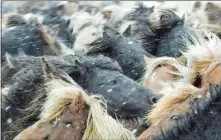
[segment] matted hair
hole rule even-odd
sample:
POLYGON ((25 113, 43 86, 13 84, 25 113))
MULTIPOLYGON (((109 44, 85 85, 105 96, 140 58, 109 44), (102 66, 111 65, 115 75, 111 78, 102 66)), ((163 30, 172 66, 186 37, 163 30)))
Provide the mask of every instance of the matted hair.
POLYGON ((48 96, 46 101, 42 108, 41 119, 52 120, 59 116, 71 103, 74 100, 76 100, 76 97, 80 95, 85 103, 90 107, 89 112, 87 120, 87 125, 82 139, 135 139, 135 137, 132 132, 123 127, 123 125, 118 122, 108 115, 107 110, 107 106, 106 102, 102 96, 100 95, 93 95, 89 96, 79 87, 70 84, 60 80, 53 80, 48 83, 47 82, 48 92, 48 96))
POLYGON ((148 123, 149 123, 152 125, 156 124, 158 122, 163 118, 169 115, 171 111, 176 104, 186 100, 188 98, 193 95, 197 92, 201 90, 201 89, 195 87, 190 84, 185 84, 180 82, 176 82, 178 83, 174 84, 174 88, 171 86, 164 87, 164 89, 159 93, 163 94, 163 92, 170 93, 170 95, 166 95, 161 98, 155 105, 154 103, 152 110, 150 110, 150 111, 146 117, 148 123))
POLYGON ((80 11, 82 12, 79 12, 75 14, 72 17, 72 21, 73 19, 75 24, 73 26, 73 32, 75 35, 79 33, 80 31, 81 30, 86 27, 91 25, 98 26, 103 26, 103 25, 105 22, 105 20, 104 20, 102 15, 100 13, 98 14, 92 15, 86 12, 80 11))
POLYGON ((204 31, 204 35, 198 35, 199 37, 199 41, 195 40, 193 44, 187 42, 187 50, 182 54, 186 57, 187 61, 187 66, 194 69, 195 74, 202 76, 202 79, 206 79, 207 75, 219 64, 221 64, 221 42, 220 40, 215 34, 204 31))

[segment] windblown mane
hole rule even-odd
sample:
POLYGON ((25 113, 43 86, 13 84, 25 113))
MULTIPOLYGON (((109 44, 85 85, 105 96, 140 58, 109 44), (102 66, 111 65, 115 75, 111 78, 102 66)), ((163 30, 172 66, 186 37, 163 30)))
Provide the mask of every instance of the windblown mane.
POLYGON ((47 82, 48 91, 49 89, 47 100, 44 105, 42 111, 41 115, 41 119, 47 119, 52 120, 59 116, 64 110, 64 109, 68 107, 72 101, 76 99, 76 97, 80 95, 85 103, 85 104, 89 106, 89 112, 87 120, 87 126, 82 139, 135 139, 134 135, 130 131, 126 129, 119 123, 110 116, 108 115, 107 110, 107 105, 105 101, 102 96, 98 95, 95 95, 89 96, 80 88, 75 85, 72 85, 60 80, 54 80, 48 83, 47 82))
MULTIPOLYGON (((213 109, 217 110, 217 106, 219 106, 219 104, 218 103, 215 107, 213 103, 218 101, 220 104, 221 90, 221 85, 217 86, 215 86, 210 88, 208 97, 204 98, 199 102, 196 103, 191 106, 188 113, 183 114, 181 118, 177 120, 176 121, 175 125, 172 126, 170 130, 164 131, 162 130, 156 134, 153 134, 152 138, 154 139, 152 140, 162 140, 175 139, 179 140, 188 139, 195 139, 199 138, 200 139, 204 138, 207 139, 216 138, 220 137, 220 136, 219 132, 214 129, 220 129, 215 126, 214 127, 214 121, 220 121, 220 118, 218 114, 215 114, 221 111, 219 111, 215 113, 213 112, 214 110, 213 109), (208 131, 212 131, 211 133, 207 133, 208 131), (204 133, 206 134, 202 136, 201 134, 204 133), (211 119, 217 119, 212 121, 211 120, 211 119), (212 124, 210 123, 213 122, 212 124), (216 133, 218 134, 213 134, 216 133)), ((215 123, 219 123, 217 122, 215 122, 215 123)))
POLYGON ((211 33, 205 32, 206 35, 204 39, 202 36, 201 36, 199 41, 195 41, 194 44, 190 44, 190 42, 187 46, 187 51, 185 52, 183 52, 183 54, 187 59, 187 66, 193 68, 195 73, 200 75, 204 80, 208 74, 209 73, 219 64, 221 64, 221 42, 219 38, 215 35, 211 33), (209 39, 207 40, 209 41, 205 41, 205 38, 209 39))
POLYGON ((74 14, 72 18, 72 19, 74 23, 75 24, 71 26, 73 26, 73 34, 77 35, 75 34, 77 34, 84 28, 91 25, 97 26, 100 27, 98 26, 103 26, 103 25, 105 21, 102 16, 101 14, 91 15, 89 13, 85 12, 79 12, 75 14, 74 14))
MULTIPOLYGON (((179 77, 177 80, 178 81, 182 81, 186 83, 191 83, 192 78, 193 74, 193 73, 192 69, 186 67, 180 64, 179 61, 174 58, 168 57, 162 57, 158 58, 149 58, 149 60, 146 60, 147 63, 145 75, 144 74, 143 80, 151 78, 151 76, 154 70, 158 67, 162 65, 170 65, 176 68, 176 71, 172 71, 165 68, 165 72, 166 71, 169 73, 179 77)), ((162 80, 161 82, 163 82, 162 80)))
MULTIPOLYGON (((178 83, 175 85, 174 85, 176 88, 169 87, 169 86, 165 88, 165 89, 161 91, 161 93, 165 92, 166 93, 170 93, 170 95, 163 96, 157 103, 153 105, 153 109, 151 110, 146 118, 149 124, 150 123, 152 125, 156 124, 158 122, 163 118, 169 115, 170 115, 171 110, 175 108, 173 107, 176 107, 176 105, 190 97, 190 96, 195 94, 198 89, 197 88, 193 86, 188 84, 178 83)), ((189 111, 187 110, 186 110, 187 112, 189 111)))

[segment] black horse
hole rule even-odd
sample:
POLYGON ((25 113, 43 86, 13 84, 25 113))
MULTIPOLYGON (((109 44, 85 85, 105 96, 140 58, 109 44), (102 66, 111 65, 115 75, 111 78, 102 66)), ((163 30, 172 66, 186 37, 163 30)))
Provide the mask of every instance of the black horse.
MULTIPOLYGON (((123 74, 134 80, 138 80, 143 74, 145 69, 145 65, 144 56, 153 57, 152 55, 145 51, 140 42, 130 37, 131 35, 131 27, 129 26, 122 35, 116 30, 105 25, 103 34, 103 38, 98 40, 91 44, 90 45, 90 49, 88 53, 89 54, 98 54, 100 53, 111 58, 116 60, 119 64, 123 70, 123 74)), ((75 54, 78 55, 78 53, 75 54)))
POLYGON ((2 118, 1 122, 2 124, 1 128, 2 132, 1 139, 12 139, 18 134, 26 128, 34 123, 39 120, 39 115, 41 111, 42 106, 47 96, 47 92, 44 87, 45 87, 45 83, 51 80, 56 79, 62 79, 68 81, 73 81, 64 71, 55 68, 49 64, 42 58, 39 64, 34 64, 34 66, 30 66, 25 67, 14 74, 10 75, 11 76, 8 81, 2 88, 2 104, 1 108, 2 114, 2 118))
MULTIPOLYGON (((131 79, 122 74, 122 71, 117 62, 109 58, 102 55, 88 56, 79 57, 77 56, 69 55, 67 56, 46 56, 44 57, 49 63, 53 65, 57 68, 61 69, 70 75, 76 82, 90 93, 99 94, 103 95, 107 101, 109 109, 109 111, 113 116, 118 115, 125 119, 129 119, 138 117, 144 114, 148 108, 150 108, 153 103, 155 103, 160 96, 154 94, 151 90, 144 87, 139 84, 131 79)), ((8 60, 15 69, 19 70, 26 67, 35 67, 40 64, 41 57, 22 56, 14 58, 9 58, 12 60, 8 60)))
POLYGON ((27 23, 23 18, 22 15, 13 15, 7 20, 10 20, 9 24, 9 28, 5 29, 2 33, 2 37, 1 60, 3 63, 5 60, 5 56, 6 52, 14 56, 19 54, 19 51, 21 51, 28 55, 37 56, 49 55, 53 55, 55 54, 50 47, 49 43, 45 38, 44 34, 46 33, 43 29, 42 25, 35 19, 34 18, 27 23))

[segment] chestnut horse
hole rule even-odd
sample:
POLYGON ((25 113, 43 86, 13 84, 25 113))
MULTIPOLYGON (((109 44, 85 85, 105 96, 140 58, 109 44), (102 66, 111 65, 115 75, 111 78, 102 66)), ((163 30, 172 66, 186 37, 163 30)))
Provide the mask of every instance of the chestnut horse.
POLYGON ((221 106, 220 108, 221 100, 221 84, 219 84, 210 88, 206 97, 205 95, 206 87, 204 90, 195 88, 199 92, 190 96, 186 98, 186 99, 180 96, 180 100, 179 101, 179 96, 175 97, 170 96, 166 98, 165 96, 155 105, 152 111, 147 118, 152 125, 137 138, 140 140, 193 140, 200 139, 209 140, 213 139, 216 140, 220 139, 221 135, 220 127, 221 117, 220 112, 221 114, 221 106), (170 101, 178 101, 182 102, 172 102, 170 101), (166 103, 166 107, 162 105, 166 103), (167 112, 169 114, 163 114, 167 112), (171 102, 173 105, 171 106, 171 102))
POLYGON ((33 139, 37 139, 42 140, 47 138, 51 140, 54 139, 68 140, 73 139, 111 139, 122 139, 126 140, 131 139, 135 139, 134 135, 130 131, 126 129, 119 123, 107 114, 107 104, 102 96, 98 95, 87 95, 78 85, 74 85, 70 83, 66 82, 62 80, 53 80, 47 83, 47 91, 48 89, 47 99, 43 106, 41 114, 41 119, 34 124, 23 131, 17 136, 13 139, 16 140, 22 139, 23 140, 33 139))
POLYGON ((187 83, 191 83, 191 78, 192 80, 191 74, 192 76, 193 72, 191 68, 188 68, 181 64, 177 59, 170 57, 169 57, 149 58, 145 56, 144 58, 147 65, 146 70, 146 71, 142 80, 142 84, 147 87, 151 89, 157 93, 158 92, 163 88, 165 83, 171 83, 175 82, 180 81, 187 83))
POLYGON ((177 83, 174 88, 172 87, 167 87, 161 92, 169 92, 170 94, 171 95, 166 95, 161 98, 155 105, 154 103, 153 109, 149 112, 147 118, 146 116, 147 123, 150 127, 141 134, 138 138, 140 140, 145 139, 152 140, 152 137, 157 135, 161 133, 161 132, 166 133, 170 131, 173 131, 173 127, 177 125, 175 121, 182 119, 186 112, 187 113, 191 113, 191 106, 196 103, 205 98, 208 94, 207 89, 208 91, 208 84, 207 86, 200 89, 193 86, 189 84, 177 83))

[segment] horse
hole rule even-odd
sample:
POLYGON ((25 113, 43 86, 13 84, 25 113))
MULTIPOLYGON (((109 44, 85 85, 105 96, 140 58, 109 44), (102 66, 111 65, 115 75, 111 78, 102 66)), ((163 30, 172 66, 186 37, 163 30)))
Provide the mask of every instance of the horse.
POLYGON ((186 25, 194 27, 198 29, 205 29, 211 32, 216 34, 220 39, 221 35, 220 24, 221 23, 218 17, 221 15, 220 7, 221 7, 220 3, 218 2, 195 2, 193 6, 187 12, 185 16, 186 22, 185 20, 185 25, 186 25))
POLYGON ((74 37, 71 33, 68 27, 69 25, 66 14, 66 12, 69 13, 69 10, 65 10, 67 9, 71 9, 68 5, 72 7, 72 5, 74 10, 75 6, 70 3, 69 2, 65 4, 60 4, 56 2, 50 6, 41 13, 39 15, 43 18, 42 23, 44 25, 53 30, 55 35, 54 36, 58 38, 63 41, 63 42, 68 48, 72 48, 73 45, 75 41, 74 37))
POLYGON ((182 81, 184 83, 192 83, 192 75, 194 74, 192 69, 185 66, 178 60, 174 58, 168 57, 151 58, 144 56, 145 61, 147 66, 146 65, 146 70, 141 80, 141 84, 151 89, 156 93, 158 93, 165 85, 165 83, 173 83, 178 81, 182 81))
POLYGON ((1 111, 3 112, 2 119, 2 139, 12 139, 16 135, 23 129, 30 125, 34 122, 38 120, 38 116, 40 113, 41 107, 45 100, 46 94, 44 87, 45 83, 52 79, 62 79, 68 81, 73 81, 68 75, 68 74, 61 70, 55 68, 51 65, 46 62, 43 57, 39 63, 31 66, 24 67, 13 74, 10 78, 2 87, 2 102, 1 111))
POLYGON ((165 133, 170 132, 168 131, 173 131, 173 127, 177 126, 176 121, 184 118, 181 116, 186 114, 184 113, 190 113, 191 106, 199 101, 208 95, 207 90, 208 92, 208 85, 200 89, 193 86, 189 84, 178 83, 173 86, 175 87, 169 86, 165 87, 161 92, 165 92, 165 93, 169 92, 170 94, 165 95, 155 104, 154 104, 152 109, 145 118, 147 123, 150 127, 141 134, 138 138, 139 139, 152 139, 151 137, 156 135, 162 132, 165 133))
POLYGON ((189 44, 187 50, 183 52, 184 57, 185 56, 187 63, 187 67, 191 67, 194 71, 195 77, 198 77, 199 81, 198 86, 202 86, 206 83, 215 84, 219 84, 221 80, 221 55, 219 50, 221 50, 221 45, 220 40, 215 34, 211 33, 205 32, 205 36, 199 36, 200 40, 196 41, 195 39, 194 44, 186 43, 189 44))
POLYGON ((122 34, 121 34, 116 30, 105 25, 102 34, 102 38, 98 39, 99 41, 94 42, 89 45, 85 46, 78 45, 78 51, 74 50, 75 54, 80 56, 84 55, 99 54, 104 54, 104 55, 116 60, 120 65, 125 75, 134 80, 136 80, 140 78, 144 70, 144 65, 145 65, 144 61, 143 56, 144 55, 151 57, 153 56, 151 55, 145 51, 140 43, 134 39, 130 37, 130 31, 131 33, 130 27, 122 34))
POLYGON ((0 61, 4 62, 6 60, 5 56, 6 52, 14 56, 18 55, 20 51, 24 52, 26 54, 36 56, 41 56, 45 54, 51 55, 55 55, 55 54, 50 44, 53 43, 45 37, 48 36, 47 30, 42 25, 37 18, 38 17, 33 17, 28 20, 27 20, 21 15, 17 14, 13 14, 8 16, 6 23, 8 28, 5 29, 2 33, 2 49, 1 56, 2 60, 0 61))
MULTIPOLYGON (((124 75, 123 74, 121 69, 117 62, 109 58, 102 55, 84 56, 81 57, 72 55, 65 56, 44 56, 45 59, 51 64, 58 68, 63 70, 79 84, 79 85, 90 93, 97 93, 102 95, 107 101, 108 106, 110 115, 114 117, 119 117, 126 120, 135 119, 142 116, 149 107, 157 101, 161 96, 160 94, 157 95, 153 93, 153 91, 143 86, 124 75)), ((14 68, 19 70, 19 69, 27 67, 33 67, 33 64, 39 64, 42 57, 26 56, 21 56, 16 58, 11 57, 9 61, 14 68)))
POLYGON ((124 31, 127 26, 131 25, 132 31, 132 37, 140 41, 147 52, 151 53, 152 55, 156 55, 157 53, 157 46, 159 45, 159 41, 170 28, 172 28, 182 20, 173 12, 169 10, 162 9, 158 9, 154 7, 147 7, 140 3, 141 4, 137 4, 135 8, 131 12, 126 15, 122 21, 121 27, 119 28, 120 32, 124 31))
MULTIPOLYGON (((137 138, 139 139, 160 140, 166 140, 170 139, 177 140, 183 139, 181 140, 207 139, 205 140, 213 139, 215 140, 220 138, 220 129, 217 129, 221 126, 217 125, 221 121, 220 110, 220 103, 221 85, 217 85, 209 88, 209 92, 205 94, 206 88, 203 89, 203 91, 196 93, 190 96, 188 94, 192 92, 192 90, 183 96, 176 95, 176 97, 169 97, 163 101, 161 100, 161 106, 159 100, 158 109, 164 108, 165 109, 162 105, 167 102, 166 106, 170 106, 166 111, 164 110, 159 113, 165 112, 169 113, 161 116, 168 116, 163 118, 159 115, 155 114, 160 110, 157 110, 157 104, 153 109, 154 112, 149 114, 149 121, 156 124, 151 126, 137 138), (171 107, 171 103, 167 103, 171 101, 181 101, 179 102, 173 102, 171 107), (183 104, 183 107, 179 106, 183 104), (172 112, 166 112, 170 110, 172 112)), ((193 87, 196 89, 198 88, 193 87)))
POLYGON ((75 42, 73 46, 73 49, 76 55, 83 55, 90 51, 91 51, 92 46, 90 45, 93 43, 99 42, 100 40, 103 36, 103 25, 105 21, 104 21, 102 16, 99 14, 97 14, 93 16, 86 12, 79 12, 73 15, 69 24, 69 29, 72 29, 73 31, 72 33, 75 38, 75 42), (88 39, 85 39, 86 38, 88 39))
POLYGON ((197 32, 195 29, 189 26, 185 26, 184 24, 184 20, 186 19, 183 19, 175 26, 167 31, 166 32, 162 37, 160 40, 160 42, 157 48, 157 52, 156 56, 159 57, 165 56, 172 57, 179 57, 182 55, 182 51, 185 51, 187 48, 186 42, 192 42, 193 44, 193 41, 198 39, 197 32))
POLYGON ((43 105, 39 120, 34 124, 23 131, 14 138, 14 140, 21 139, 46 139, 72 139, 111 139, 136 139, 132 132, 127 129, 114 119, 108 115, 107 110, 107 104, 102 96, 98 95, 89 95, 79 86, 75 84, 64 81, 60 79, 53 79, 46 84, 47 86, 46 88, 48 92, 46 101, 43 105))
POLYGON ((118 28, 119 26, 119 25, 123 19, 127 14, 131 12, 132 9, 128 8, 124 8, 119 6, 120 5, 112 4, 114 5, 107 6, 102 9, 101 12, 104 18, 107 22, 107 25, 113 28, 118 28))

